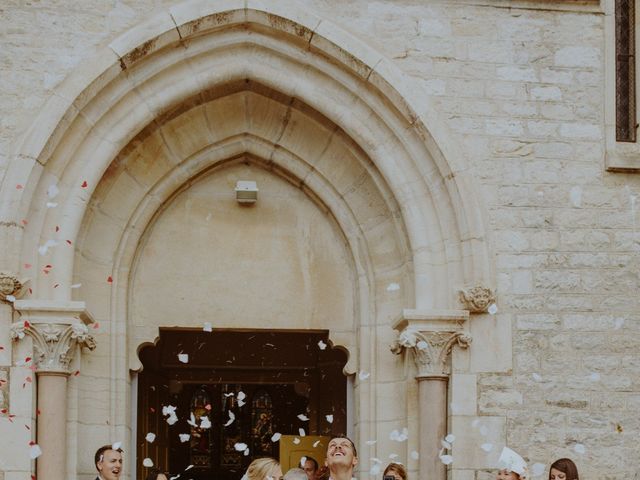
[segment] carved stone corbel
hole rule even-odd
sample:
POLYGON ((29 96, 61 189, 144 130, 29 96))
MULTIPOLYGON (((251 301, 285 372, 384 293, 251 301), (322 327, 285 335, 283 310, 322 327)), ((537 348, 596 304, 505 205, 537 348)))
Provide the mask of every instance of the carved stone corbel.
POLYGON ((490 288, 483 286, 476 286, 472 287, 469 287, 459 290, 459 297, 460 301, 466 310, 467 310, 471 313, 486 313, 489 309, 490 306, 496 302, 496 296, 495 291, 490 288))

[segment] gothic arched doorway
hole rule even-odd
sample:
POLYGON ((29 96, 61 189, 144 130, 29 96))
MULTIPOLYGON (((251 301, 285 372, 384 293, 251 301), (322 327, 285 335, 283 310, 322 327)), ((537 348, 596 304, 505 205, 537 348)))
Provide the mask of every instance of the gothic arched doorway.
POLYGON ((211 332, 182 328, 161 328, 158 343, 143 347, 139 354, 143 367, 138 380, 137 453, 137 478, 145 478, 144 458, 149 458, 158 466, 175 474, 183 472, 190 466, 188 475, 195 480, 210 478, 225 480, 239 480, 252 459, 263 456, 279 457, 280 443, 273 435, 329 435, 346 432, 346 378, 342 372, 348 356, 343 349, 329 347, 328 331, 308 330, 215 330, 211 332), (151 443, 146 437, 149 433, 156 435, 151 443))

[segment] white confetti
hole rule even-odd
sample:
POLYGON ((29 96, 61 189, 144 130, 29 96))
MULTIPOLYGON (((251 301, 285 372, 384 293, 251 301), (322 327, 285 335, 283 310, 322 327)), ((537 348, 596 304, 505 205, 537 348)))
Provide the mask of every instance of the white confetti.
POLYGON ((297 445, 298 444, 302 441, 297 437, 296 436, 293 440, 293 443, 297 445))
POLYGON ((333 415, 329 414, 331 415, 326 415, 325 417, 328 423, 333 423, 334 418, 333 415))
POLYGON ((226 398, 236 395, 232 392, 230 393, 225 393, 223 394, 225 397, 226 398))
POLYGON ((543 475, 545 471, 545 464, 541 463, 534 463, 532 466, 531 470, 532 474, 533 477, 537 477, 543 475))
POLYGON ((143 466, 148 468, 153 467, 154 463, 153 462, 150 458, 145 458, 143 461, 143 466))
POLYGON ((497 313, 498 309, 496 304, 494 303, 492 303, 488 308, 488 312, 490 315, 494 315, 497 313))
POLYGON ((445 441, 446 441, 452 444, 453 443, 454 443, 456 438, 455 435, 451 434, 449 434, 445 437, 445 441))
POLYGON ((493 444, 489 443, 483 443, 480 447, 482 450, 488 453, 489 452, 493 449, 493 444))
POLYGON ((310 419, 304 414, 298 414, 297 417, 299 420, 303 421, 307 421, 310 419))
POLYGON ((543 381, 542 380, 542 376, 537 373, 533 373, 532 376, 533 380, 537 382, 543 381))
POLYGON ((441 438, 441 444, 443 448, 448 450, 452 448, 452 445, 448 442, 446 440, 442 440, 441 438))
POLYGON ((370 373, 362 371, 361 370, 359 374, 359 378, 362 382, 370 377, 370 373))
POLYGON ((600 381, 601 378, 599 373, 597 372, 592 372, 589 377, 590 380, 594 382, 600 381))
POLYGON ((373 445, 377 443, 377 440, 368 440, 364 443, 369 446, 373 445))
POLYGON ((192 411, 190 414, 190 419, 187 420, 187 423, 191 426, 195 428, 197 427, 197 425, 194 413, 192 411))
POLYGON ((423 350, 423 351, 428 349, 428 344, 426 341, 422 340, 420 340, 416 345, 416 346, 419 350, 423 350))
POLYGON ((58 245, 57 241, 52 239, 48 239, 43 245, 38 248, 38 251, 40 255, 44 255, 48 252, 49 248, 54 247, 58 245))
POLYGON ((78 284, 73 284, 69 287, 72 289, 75 289, 80 288, 82 284, 80 283, 76 283, 78 284))
POLYGON ((121 448, 122 442, 118 441, 119 442, 114 442, 112 445, 112 449, 115 450, 119 450, 121 448))
POLYGON ((184 443, 190 440, 190 434, 179 434, 179 438, 181 443, 184 443))
POLYGON ((306 436, 305 430, 303 428, 299 428, 299 436, 303 437, 306 436))
POLYGON ((585 454, 586 450, 585 446, 582 444, 578 443, 574 445, 574 451, 579 454, 585 454))
POLYGON ((15 302, 16 299, 14 295, 6 295, 5 299, 6 301, 11 303, 15 302))
POLYGON ((419 453, 420 452, 413 450, 410 455, 413 460, 418 460, 420 456, 419 453))
POLYGON ((59 189, 57 185, 58 184, 52 184, 48 187, 47 191, 47 195, 49 199, 52 199, 56 197, 59 193, 59 189))
POLYGON ((371 457, 370 459, 371 461, 376 463, 381 464, 382 462, 381 460, 375 457, 371 457))
POLYGON ((390 434, 390 439, 395 441, 402 442, 406 441, 408 438, 408 430, 405 426, 405 429, 404 427, 401 433, 397 430, 393 430, 390 434))
POLYGON ((204 332, 212 332, 212 326, 211 322, 204 322, 203 329, 204 332))
POLYGON ((574 207, 580 207, 581 205, 582 195, 582 191, 581 187, 577 186, 575 186, 571 189, 570 194, 570 198, 571 202, 574 207))
POLYGON ((174 414, 171 414, 166 420, 169 425, 173 425, 178 421, 178 417, 174 414))
POLYGON ((232 424, 235 420, 235 414, 231 411, 229 409, 228 414, 229 418, 228 421, 223 425, 226 427, 232 424))
POLYGON ((145 438, 146 442, 153 443, 156 438, 156 436, 154 433, 148 432, 145 438))
POLYGON ((248 448, 247 444, 238 442, 234 444, 234 449, 239 452, 246 451, 248 448))
POLYGON ((177 355, 178 359, 181 363, 188 363, 189 361, 189 355, 187 354, 182 353, 177 355))
POLYGON ((39 445, 34 443, 30 445, 29 454, 29 455, 31 459, 35 459, 39 457, 42 453, 42 451, 39 445))
POLYGON ((200 428, 205 429, 211 428, 212 425, 208 417, 207 416, 203 416, 199 418, 201 419, 201 421, 200 428))
POLYGON ((320 440, 317 440, 313 443, 312 447, 315 448, 320 444, 320 440))
POLYGON ((249 454, 249 450, 250 451, 248 447, 245 451, 244 449, 243 455, 246 456, 250 455, 249 454))
POLYGON ((321 340, 319 340, 317 344, 320 350, 325 350, 327 346, 327 344, 321 340))
POLYGON ((300 468, 303 468, 304 470, 304 466, 306 462, 307 458, 306 456, 302 456, 300 460, 300 468))
POLYGON ((246 394, 242 391, 239 391, 237 397, 238 400, 244 400, 246 398, 246 394))
POLYGON ((439 458, 444 465, 450 465, 453 461, 453 457, 450 455, 441 455, 439 458))
MULTIPOLYGON (((400 456, 397 454, 394 453, 390 454, 388 458, 392 460, 394 460, 398 458, 400 456)), ((396 461, 395 463, 397 463, 396 461)))
POLYGON ((47 202, 46 205, 47 208, 54 208, 58 206, 58 203, 56 202, 47 202))
POLYGON ((271 438, 271 441, 275 443, 275 442, 279 441, 281 437, 281 433, 277 432, 273 434, 271 438))
POLYGON ((390 283, 386 288, 386 289, 388 292, 401 290, 400 289, 400 285, 397 283, 390 283))

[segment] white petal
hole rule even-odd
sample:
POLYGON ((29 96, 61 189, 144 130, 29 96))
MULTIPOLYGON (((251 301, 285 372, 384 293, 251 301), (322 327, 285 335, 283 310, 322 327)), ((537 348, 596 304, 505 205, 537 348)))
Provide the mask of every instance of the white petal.
POLYGON ((208 417, 204 416, 203 416, 199 418, 201 419, 201 421, 200 428, 205 429, 211 428, 211 423, 208 417))
POLYGON ((31 459, 35 459, 39 457, 42 453, 42 451, 38 444, 34 444, 30 446, 29 455, 31 459))
POLYGON ((489 432, 488 427, 484 426, 481 426, 479 431, 482 436, 486 436, 489 432))
POLYGON ((304 429, 303 428, 299 428, 299 435, 302 437, 304 437, 306 434, 304 429))
POLYGON ((179 434, 179 438, 181 443, 185 443, 185 442, 189 441, 190 437, 190 434, 179 434))
POLYGON ((600 380, 600 374, 597 372, 592 372, 589 377, 591 381, 593 381, 595 382, 600 380))
POLYGON ((450 455, 441 455, 440 458, 443 464, 448 465, 452 463, 453 461, 453 457, 450 455))
POLYGON ((235 414, 231 411, 229 409, 228 413, 229 419, 224 425, 226 427, 232 424, 235 420, 235 414))
POLYGON ((318 342, 318 346, 320 349, 321 350, 325 350, 327 346, 327 344, 321 340, 319 341, 318 342))
POLYGON ((389 455, 389 459, 393 460, 399 457, 399 455, 394 453, 393 453, 389 455))
POLYGON ((189 355, 187 354, 182 353, 177 355, 178 356, 178 360, 182 363, 188 363, 189 361, 189 355))
POLYGON ((302 456, 300 460, 300 467, 304 469, 304 465, 306 462, 307 458, 306 456, 302 456))
POLYGON ((579 454, 584 454, 586 451, 585 445, 578 443, 574 445, 574 451, 579 454))
POLYGON ((414 450, 414 451, 411 452, 411 458, 414 460, 418 460, 419 458, 419 452, 414 450))
POLYGON ((54 202, 47 202, 46 205, 47 208, 54 208, 58 206, 58 203, 54 202))
POLYGON ((297 417, 299 419, 302 421, 307 421, 310 419, 304 414, 298 414, 297 417))
POLYGON ((494 315, 497 313, 498 309, 496 304, 494 303, 488 307, 488 313, 492 315, 494 315))
POLYGON ((11 303, 15 302, 16 299, 14 295, 6 295, 5 300, 11 303))
POLYGON ((117 450, 121 448, 122 442, 119 441, 112 444, 112 448, 113 450, 117 450))
POLYGON ((359 379, 362 381, 367 379, 370 377, 370 373, 362 371, 360 371, 359 375, 359 379))
POLYGON ((157 436, 153 433, 150 432, 146 434, 145 440, 150 443, 153 443, 156 437, 157 436))
POLYGON ((428 344, 426 341, 422 340, 418 342, 417 342, 416 346, 419 350, 423 350, 423 351, 428 349, 428 344))
POLYGON ((332 423, 333 423, 334 418, 333 415, 329 414, 331 415, 327 415, 325 416, 327 421, 327 422, 332 423))
POLYGON ((281 436, 281 433, 277 432, 272 435, 271 440, 272 442, 276 442, 280 440, 281 436))
POLYGON ((244 392, 240 391, 239 390, 237 397, 238 400, 244 400, 246 398, 246 394, 244 392))
POLYGON ((370 475, 373 476, 377 476, 380 474, 381 470, 381 465, 377 463, 376 463, 371 467, 370 471, 370 475))
POLYGON ((72 289, 75 289, 80 288, 82 284, 80 283, 76 283, 78 284, 73 284, 69 287, 72 289))
POLYGON ((239 452, 247 450, 248 447, 247 444, 238 442, 234 444, 234 449, 239 452))
POLYGON ((532 373, 532 377, 534 381, 538 382, 542 381, 542 376, 537 373, 532 373))
POLYGON ((489 452, 493 449, 493 444, 489 443, 483 443, 480 447, 482 450, 488 453, 489 452))
POLYGON ((206 332, 212 332, 212 326, 211 322, 204 322, 203 331, 206 332))
POLYGON ((377 443, 377 440, 367 440, 365 443, 370 446, 373 445, 377 443))
POLYGON ((453 443, 454 443, 456 438, 455 435, 451 434, 449 434, 445 437, 445 441, 446 441, 452 444, 453 443))
POLYGON ((297 445, 298 444, 302 441, 297 437, 296 436, 293 440, 293 443, 297 445))
POLYGON ((320 440, 317 440, 313 443, 312 447, 315 448, 320 444, 320 440))
POLYGON ((238 400, 237 405, 238 403, 238 407, 241 407, 245 405, 247 403, 242 400, 238 400))
POLYGON ((451 449, 452 447, 452 445, 448 442, 444 440, 441 440, 441 444, 443 448, 447 449, 451 449))
POLYGON ((397 283, 390 283, 386 288, 386 289, 388 292, 401 290, 400 289, 400 285, 397 283))
POLYGON ((150 458, 145 458, 143 461, 143 466, 148 468, 153 467, 154 463, 153 462, 150 458))

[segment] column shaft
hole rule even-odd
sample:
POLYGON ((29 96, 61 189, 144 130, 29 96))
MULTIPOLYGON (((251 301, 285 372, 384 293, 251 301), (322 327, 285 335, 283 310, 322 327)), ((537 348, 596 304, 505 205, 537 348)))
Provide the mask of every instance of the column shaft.
POLYGON ((447 376, 434 376, 424 377, 418 376, 419 388, 419 433, 420 437, 419 478, 423 480, 446 480, 446 467, 441 461, 438 454, 441 449, 441 439, 446 435, 447 421, 447 376))
POLYGON ((52 373, 38 373, 37 391, 38 409, 40 413, 37 419, 37 440, 43 454, 37 459, 37 478, 44 480, 66 480, 66 443, 67 375, 52 373))

